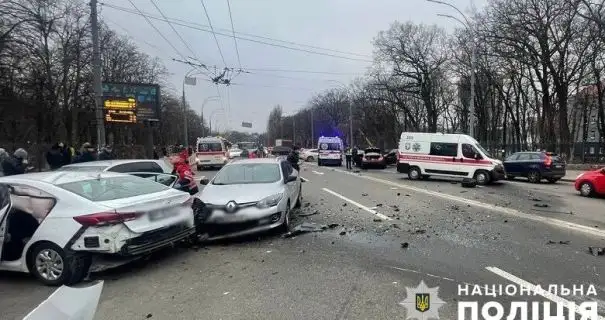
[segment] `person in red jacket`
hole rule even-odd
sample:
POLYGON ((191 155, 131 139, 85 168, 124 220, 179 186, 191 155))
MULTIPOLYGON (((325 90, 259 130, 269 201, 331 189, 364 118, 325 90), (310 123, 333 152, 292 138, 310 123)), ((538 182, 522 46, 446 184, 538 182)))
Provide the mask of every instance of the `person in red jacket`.
POLYGON ((185 149, 178 154, 173 156, 171 159, 171 163, 173 164, 174 168, 174 172, 178 177, 177 186, 174 187, 189 193, 193 195, 199 192, 199 190, 194 178, 194 175, 188 162, 188 151, 185 149))

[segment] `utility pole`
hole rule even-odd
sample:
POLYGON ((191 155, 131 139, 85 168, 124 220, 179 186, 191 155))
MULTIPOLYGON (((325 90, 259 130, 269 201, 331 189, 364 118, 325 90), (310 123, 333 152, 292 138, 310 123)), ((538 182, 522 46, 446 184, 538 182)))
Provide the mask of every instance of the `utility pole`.
POLYGON ((350 135, 349 147, 353 146, 353 123, 352 108, 352 104, 349 100, 349 119, 350 135))
POLYGON ((314 136, 314 115, 313 106, 310 110, 311 116, 311 145, 312 147, 315 143, 314 136))
POLYGON ((473 37, 472 44, 471 64, 470 85, 470 91, 469 114, 469 135, 475 139, 475 97, 475 75, 476 53, 476 45, 475 41, 476 41, 475 37, 474 32, 471 25, 471 36, 473 37))
POLYGON ((295 144, 296 140, 296 124, 294 116, 292 116, 293 132, 293 145, 295 144))
POLYGON ((185 148, 189 148, 188 137, 188 129, 187 112, 187 108, 185 94, 185 83, 183 82, 182 102, 183 106, 183 112, 184 124, 183 122, 184 128, 184 144, 185 148))
POLYGON ((103 112, 103 99, 102 76, 101 58, 99 36, 99 30, 97 10, 97 0, 91 0, 90 4, 91 8, 91 29, 93 48, 93 55, 92 59, 93 71, 93 86, 95 97, 95 108, 97 136, 97 142, 99 150, 106 144, 105 139, 105 130, 103 112))

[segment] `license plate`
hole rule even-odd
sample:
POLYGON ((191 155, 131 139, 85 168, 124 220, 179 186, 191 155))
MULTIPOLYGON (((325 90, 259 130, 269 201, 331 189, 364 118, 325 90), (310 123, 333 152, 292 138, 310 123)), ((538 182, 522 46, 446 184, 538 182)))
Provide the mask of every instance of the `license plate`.
POLYGON ((149 215, 149 220, 151 221, 155 221, 164 219, 178 215, 178 211, 176 210, 168 210, 166 211, 160 211, 150 212, 149 215))

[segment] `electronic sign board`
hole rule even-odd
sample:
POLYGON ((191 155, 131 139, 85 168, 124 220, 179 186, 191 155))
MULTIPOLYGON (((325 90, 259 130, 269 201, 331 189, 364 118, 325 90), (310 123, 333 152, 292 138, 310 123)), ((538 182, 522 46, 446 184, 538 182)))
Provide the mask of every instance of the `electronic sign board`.
POLYGON ((159 119, 160 101, 160 86, 156 84, 126 83, 111 83, 107 82, 102 84, 103 90, 103 104, 106 122, 131 123, 143 122, 147 120, 155 119, 159 119))

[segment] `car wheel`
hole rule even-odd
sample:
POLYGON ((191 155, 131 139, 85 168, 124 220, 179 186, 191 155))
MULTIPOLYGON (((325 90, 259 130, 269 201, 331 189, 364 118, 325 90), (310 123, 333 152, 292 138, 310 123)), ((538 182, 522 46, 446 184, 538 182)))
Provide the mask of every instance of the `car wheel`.
POLYGON ((540 172, 535 170, 528 173, 528 178, 529 182, 534 183, 539 183, 541 179, 540 172))
POLYGON ((49 242, 44 242, 35 246, 31 251, 31 256, 29 266, 30 272, 43 283, 50 286, 69 285, 77 283, 83 280, 86 276, 89 270, 91 263, 91 258, 89 255, 77 253, 66 253, 61 247, 49 242))
POLYGON ((313 162, 314 161, 314 157, 310 156, 308 156, 306 160, 308 162, 313 162))
POLYGON ((290 202, 288 202, 286 208, 284 221, 280 227, 279 226, 280 232, 281 232, 285 233, 289 231, 290 223, 290 202))
POLYGON ((490 176, 488 172, 484 170, 479 170, 475 172, 474 178, 477 182, 477 184, 481 185, 485 185, 489 184, 490 180, 490 176))
POLYGON ((589 182, 583 182, 580 186, 580 193, 581 195, 586 197, 590 197, 594 195, 594 189, 593 185, 589 182))
POLYGON ((411 180, 418 180, 422 177, 420 168, 413 166, 415 167, 410 167, 408 173, 408 178, 411 180))
POLYGON ((322 166, 322 164, 321 160, 318 159, 318 163, 317 161, 318 166, 322 166))
POLYGON ((547 178, 547 181, 552 184, 553 184, 559 181, 559 178, 547 178))
POLYGON ((301 207, 302 205, 302 185, 299 189, 299 193, 295 204, 294 208, 298 208, 297 209, 301 207))
POLYGON ((386 169, 387 167, 388 166, 384 165, 380 168, 382 169, 386 169))

